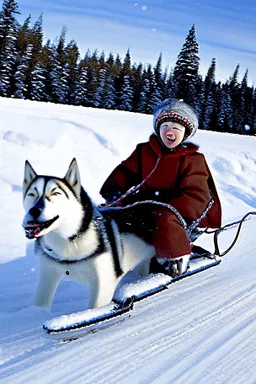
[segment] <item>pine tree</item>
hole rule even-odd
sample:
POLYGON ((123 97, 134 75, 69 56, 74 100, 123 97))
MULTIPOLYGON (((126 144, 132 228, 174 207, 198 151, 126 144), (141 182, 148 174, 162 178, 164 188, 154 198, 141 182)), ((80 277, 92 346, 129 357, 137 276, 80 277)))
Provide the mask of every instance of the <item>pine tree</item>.
POLYGON ((65 54, 66 67, 67 73, 67 87, 68 91, 67 98, 67 103, 69 104, 73 104, 75 95, 75 90, 77 86, 78 78, 79 74, 78 69, 79 51, 77 44, 74 40, 71 40, 64 50, 65 54))
POLYGON ((87 74, 87 69, 85 66, 81 65, 81 61, 78 70, 78 77, 77 82, 72 99, 73 99, 73 103, 76 105, 80 105, 84 106, 88 105, 87 90, 88 77, 87 74))
POLYGON ((165 98, 171 98, 175 97, 175 89, 173 77, 174 77, 173 72, 173 70, 171 70, 166 80, 166 87, 165 94, 165 98))
POLYGON ((246 70, 240 86, 240 93, 241 97, 240 104, 240 108, 241 128, 241 132, 243 133, 247 133, 246 126, 249 127, 248 121, 247 112, 249 112, 247 106, 247 102, 250 101, 245 99, 247 99, 247 95, 248 83, 247 85, 248 79, 248 70, 246 70))
POLYGON ((34 66, 34 67, 31 73, 31 87, 30 98, 33 100, 41 101, 45 101, 47 100, 46 89, 46 71, 43 67, 41 61, 39 60, 34 66))
POLYGON ((148 70, 147 72, 145 68, 142 75, 142 86, 139 100, 138 105, 137 111, 141 113, 145 113, 147 112, 147 108, 150 97, 150 80, 148 74, 148 70))
POLYGON ((102 108, 103 106, 103 102, 104 92, 106 84, 106 69, 103 68, 99 70, 99 84, 95 92, 94 101, 94 103, 95 107, 99 107, 102 108))
POLYGON ((241 85, 241 87, 244 91, 248 86, 248 69, 247 69, 242 80, 241 85))
POLYGON ((134 111, 137 111, 141 93, 142 89, 143 81, 142 77, 143 71, 143 66, 140 62, 139 66, 133 65, 132 70, 132 74, 131 78, 133 91, 133 106, 132 110, 134 111))
POLYGON ((42 65, 41 60, 43 35, 42 28, 42 14, 31 30, 30 25, 30 15, 25 21, 23 25, 18 30, 16 42, 16 54, 13 79, 15 80, 11 82, 11 94, 16 97, 37 100, 46 100, 44 89, 45 87, 45 71, 42 65))
POLYGON ((103 108, 110 109, 115 109, 116 103, 116 97, 115 84, 115 80, 114 75, 110 72, 107 71, 105 86, 102 104, 103 104, 103 108))
POLYGON ((153 113, 154 110, 156 106, 162 99, 159 88, 157 87, 155 77, 155 73, 150 64, 148 67, 148 75, 150 86, 150 91, 148 103, 146 109, 146 113, 153 113))
POLYGON ((184 101, 188 103, 192 106, 195 106, 196 101, 198 81, 199 60, 199 46, 196 40, 195 31, 195 26, 193 25, 188 34, 185 40, 185 42, 179 55, 174 69, 174 74, 173 78, 175 89, 175 96, 178 98, 184 99, 184 101))
POLYGON ((17 38, 17 32, 18 24, 15 18, 15 15, 20 13, 18 7, 16 0, 3 0, 2 10, 0 13, 0 96, 11 96, 11 79, 14 69, 15 62, 16 52, 15 42, 17 38))
POLYGON ((238 85, 238 77, 240 65, 238 64, 236 67, 234 72, 231 78, 230 77, 229 85, 230 83, 230 88, 233 89, 237 87, 238 85))
POLYGON ((113 68, 113 72, 117 78, 118 77, 121 75, 122 68, 122 64, 121 59, 119 55, 120 54, 117 54, 114 64, 113 68))
POLYGON ((116 105, 116 97, 115 80, 116 74, 115 76, 114 58, 112 54, 110 52, 108 59, 106 60, 105 67, 106 74, 105 79, 105 84, 102 95, 102 107, 108 109, 114 109, 116 105))
POLYGON ((221 130, 220 125, 222 124, 221 120, 222 100, 222 87, 221 82, 217 82, 219 83, 215 83, 215 88, 214 105, 212 113, 211 121, 210 130, 216 131, 220 131, 221 130))
POLYGON ((43 41, 43 27, 42 29, 43 18, 42 13, 39 18, 36 22, 31 32, 30 43, 32 46, 31 59, 29 65, 28 89, 27 97, 33 100, 45 100, 45 79, 46 73, 41 62, 42 47, 43 41))
POLYGON ((165 93, 165 84, 163 79, 162 68, 162 52, 159 57, 156 65, 154 68, 154 96, 156 99, 158 104, 160 102, 164 99, 165 93))
POLYGON ((21 58, 14 75, 15 83, 15 91, 13 95, 13 96, 17 98, 25 99, 27 98, 28 86, 27 76, 28 76, 29 63, 31 59, 32 53, 32 45, 29 44, 21 58))
POLYGON ((107 64, 105 68, 100 69, 99 80, 99 85, 96 91, 95 98, 95 106, 100 108, 113 109, 115 106, 115 95, 114 78, 113 74, 108 66, 107 64))
POLYGON ((152 113, 156 105, 157 101, 154 95, 153 96, 154 86, 154 73, 153 73, 151 65, 150 64, 146 70, 144 70, 143 77, 143 84, 142 88, 141 95, 138 107, 138 112, 145 113, 152 113))
POLYGON ((229 85, 231 98, 232 102, 232 122, 233 132, 240 133, 242 133, 244 129, 244 120, 241 111, 241 92, 240 85, 238 82, 238 78, 240 66, 239 63, 236 67, 234 72, 232 76, 229 81, 229 85))
POLYGON ((29 41, 31 33, 31 29, 30 25, 31 19, 31 15, 29 15, 25 20, 22 26, 20 26, 17 30, 17 36, 15 42, 15 50, 17 53, 17 55, 22 55, 26 50, 27 46, 29 43, 29 41))
POLYGON ((105 53, 106 52, 102 51, 98 61, 99 65, 99 69, 101 69, 105 67, 105 53))
POLYGON ((25 83, 26 91, 24 94, 26 98, 36 100, 44 100, 44 70, 40 62, 40 57, 42 50, 43 37, 42 24, 42 13, 34 25, 32 29, 29 29, 28 34, 27 43, 28 43, 26 55, 27 57, 27 65, 25 77, 25 83))
POLYGON ((106 86, 104 95, 103 100, 103 104, 104 108, 111 109, 115 109, 116 105, 116 90, 115 86, 116 76, 115 70, 116 71, 114 58, 112 53, 110 53, 106 61, 106 69, 107 73, 106 80, 106 86))
POLYGON ((147 108, 147 112, 149 113, 153 113, 154 110, 157 105, 162 101, 162 97, 158 87, 157 86, 154 78, 153 78, 150 85, 151 90, 150 94, 151 94, 149 102, 147 108))
POLYGON ((222 84, 221 89, 221 102, 220 109, 218 115, 218 126, 220 131, 225 132, 232 133, 233 131, 233 127, 232 116, 233 118, 232 111, 233 113, 232 105, 232 101, 230 92, 230 88, 228 82, 225 83, 227 84, 222 84))
POLYGON ((60 35, 57 46, 53 52, 52 61, 52 66, 53 68, 51 73, 52 91, 52 98, 54 102, 61 103, 68 103, 68 95, 69 91, 68 84, 68 65, 66 59, 65 50, 66 28, 63 28, 60 35))
POLYGON ((211 129, 212 123, 212 117, 215 105, 216 87, 215 77, 216 63, 216 59, 214 58, 213 57, 211 65, 208 70, 207 74, 205 78, 203 92, 201 111, 201 122, 200 126, 204 129, 211 129))
POLYGON ((129 75, 125 75, 124 77, 123 84, 119 101, 119 109, 121 110, 130 111, 132 110, 133 94, 133 90, 131 84, 131 80, 129 75))
POLYGON ((126 54, 124 60, 122 67, 122 70, 124 74, 124 76, 129 75, 130 77, 131 73, 131 57, 129 49, 128 49, 126 54))
POLYGON ((105 68, 105 54, 103 50, 98 60, 97 66, 98 68, 96 73, 95 71, 95 75, 97 79, 97 87, 95 87, 95 92, 93 98, 95 107, 103 108, 104 102, 104 97, 106 85, 107 72, 105 68))
POLYGON ((50 40, 46 40, 48 41, 43 45, 39 60, 41 69, 42 68, 43 72, 44 80, 43 78, 44 88, 44 101, 53 101, 53 92, 52 77, 52 73, 54 69, 54 58, 56 49, 55 45, 52 44, 50 40))
POLYGON ((250 135, 255 135, 256 131, 256 101, 254 97, 254 91, 253 87, 249 87, 248 84, 248 69, 247 69, 242 80, 241 87, 241 112, 243 117, 244 123, 243 131, 242 133, 250 135))
POLYGON ((29 42, 31 30, 30 26, 31 16, 29 15, 25 20, 22 26, 17 29, 17 36, 15 42, 15 56, 13 68, 13 72, 10 81, 10 95, 15 97, 22 98, 26 98, 24 93, 26 86, 26 73, 28 70, 28 61, 27 59, 29 42))
POLYGON ((96 49, 91 56, 89 51, 87 51, 87 53, 83 61, 87 68, 87 75, 88 79, 87 84, 87 92, 88 104, 87 106, 91 107, 95 107, 95 102, 96 92, 99 85, 99 67, 100 69, 99 63, 98 52, 96 49))
POLYGON ((119 88, 120 86, 118 101, 118 109, 122 110, 131 111, 133 107, 133 92, 131 76, 132 73, 131 68, 131 58, 129 50, 128 50, 124 59, 121 72, 119 79, 119 88))

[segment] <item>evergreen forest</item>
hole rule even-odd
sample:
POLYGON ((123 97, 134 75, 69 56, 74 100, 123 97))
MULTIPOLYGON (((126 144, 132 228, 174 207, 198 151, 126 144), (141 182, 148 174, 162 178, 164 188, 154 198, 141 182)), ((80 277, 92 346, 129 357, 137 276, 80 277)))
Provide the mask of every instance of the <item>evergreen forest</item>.
POLYGON ((151 114, 158 103, 168 97, 181 98, 195 108, 199 118, 201 129, 250 135, 256 135, 256 89, 252 86, 248 86, 248 69, 244 75, 241 82, 238 81, 239 73, 239 63, 227 82, 223 83, 215 81, 216 59, 212 59, 207 73, 203 78, 199 71, 200 58, 199 53, 199 45, 196 39, 195 24, 190 29, 175 63, 170 70, 162 68, 162 57, 161 52, 155 65, 139 63, 132 63, 131 55, 129 49, 123 59, 117 54, 108 53, 88 50, 82 58, 75 40, 66 43, 66 30, 64 26, 59 37, 53 41, 49 40, 44 43, 43 32, 43 19, 42 14, 32 26, 29 15, 21 25, 16 18, 20 13, 16 0, 3 0, 0 15, 0 96, 4 97, 25 99, 89 107, 120 110, 151 114))

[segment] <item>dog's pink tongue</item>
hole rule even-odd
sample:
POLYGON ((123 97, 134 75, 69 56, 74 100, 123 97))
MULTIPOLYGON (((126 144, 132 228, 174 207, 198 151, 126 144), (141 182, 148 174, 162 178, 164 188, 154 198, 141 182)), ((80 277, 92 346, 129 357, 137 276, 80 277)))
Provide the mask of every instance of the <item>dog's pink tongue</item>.
POLYGON ((34 231, 34 235, 36 236, 40 234, 41 230, 40 227, 37 227, 34 231))

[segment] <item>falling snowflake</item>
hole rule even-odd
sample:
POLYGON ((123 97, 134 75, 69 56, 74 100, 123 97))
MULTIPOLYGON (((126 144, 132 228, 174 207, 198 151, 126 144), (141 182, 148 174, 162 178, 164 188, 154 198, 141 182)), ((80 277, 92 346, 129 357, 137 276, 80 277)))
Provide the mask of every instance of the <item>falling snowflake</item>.
POLYGON ((140 8, 144 11, 147 10, 147 6, 145 5, 144 5, 140 8))

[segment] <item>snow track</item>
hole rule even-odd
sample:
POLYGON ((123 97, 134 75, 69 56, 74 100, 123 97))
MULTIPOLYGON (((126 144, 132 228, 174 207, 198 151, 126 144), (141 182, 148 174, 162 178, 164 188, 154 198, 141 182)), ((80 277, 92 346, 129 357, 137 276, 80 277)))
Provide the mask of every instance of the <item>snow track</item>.
MULTIPOLYGON (((35 383, 35 377, 45 378, 43 382, 66 383, 132 383, 210 383, 255 383, 256 377, 254 370, 254 362, 250 357, 256 355, 255 335, 256 323, 256 283, 251 279, 247 280, 242 276, 233 277, 220 269, 224 263, 229 264, 232 273, 232 262, 228 257, 220 266, 191 277, 176 284, 171 285, 169 289, 136 304, 135 309, 125 321, 110 328, 69 343, 57 343, 44 338, 41 330, 36 329, 25 332, 18 337, 14 335, 16 350, 25 345, 24 353, 11 360, 1 372, 5 383, 35 383), (29 344, 35 347, 29 351, 29 344)), ((9 339, 9 346, 14 354, 12 343, 9 339)), ((8 344, 8 338, 2 340, 8 344)))

